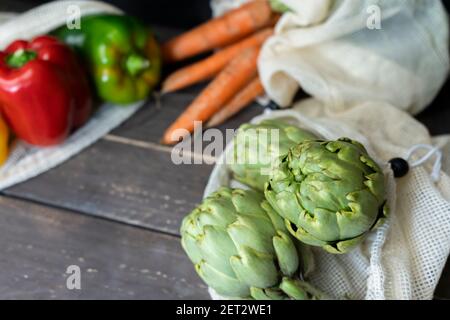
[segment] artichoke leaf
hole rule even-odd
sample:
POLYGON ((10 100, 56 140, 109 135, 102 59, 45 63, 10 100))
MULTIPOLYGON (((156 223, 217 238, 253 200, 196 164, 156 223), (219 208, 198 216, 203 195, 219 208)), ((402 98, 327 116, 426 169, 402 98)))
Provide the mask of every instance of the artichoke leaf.
POLYGON ((379 203, 369 190, 365 189, 351 193, 347 197, 349 200, 349 206, 350 210, 347 211, 343 210, 337 214, 337 221, 341 231, 341 239, 352 238, 360 235, 371 229, 377 220, 379 215, 379 203))
POLYGON ((279 283, 279 274, 275 264, 273 255, 263 253, 255 251, 253 248, 245 247, 240 249, 240 255, 231 257, 230 262, 233 269, 239 280, 251 287, 267 288, 275 286, 279 283))
POLYGON ((266 169, 263 168, 265 167, 258 166, 257 168, 253 168, 249 166, 241 173, 236 173, 235 171, 234 177, 237 181, 252 188, 256 189, 260 189, 268 179, 269 175, 263 175, 261 174, 261 170, 265 170, 269 171, 271 167, 266 167, 266 169))
POLYGON ((313 251, 311 246, 303 244, 303 243, 299 241, 295 243, 295 244, 299 253, 300 263, 301 277, 309 277, 310 274, 314 271, 315 267, 315 261, 313 251))
POLYGON ((279 288, 284 291, 288 296, 296 300, 318 300, 327 299, 326 295, 316 288, 308 283, 300 280, 287 278, 283 278, 279 288))
POLYGON ((286 296, 281 290, 277 288, 273 289, 265 289, 253 287, 250 288, 251 295, 253 299, 261 301, 268 300, 286 300, 286 296))
POLYGON ((234 190, 231 199, 236 211, 239 213, 254 214, 254 215, 265 216, 264 210, 259 206, 264 199, 263 194, 252 190, 234 190))
POLYGON ((256 218, 251 216, 247 217, 241 214, 236 222, 228 226, 227 231, 238 251, 241 254, 241 248, 250 247, 259 252, 269 254, 274 254, 274 250, 271 243, 271 239, 276 232, 268 217, 260 218, 256 218))
POLYGON ((198 274, 207 285, 213 288, 219 294, 227 297, 234 298, 241 297, 243 298, 250 297, 250 288, 245 282, 241 281, 235 277, 230 277, 214 268, 204 261, 201 261, 199 264, 195 265, 196 270, 198 274))
POLYGON ((320 247, 324 246, 328 243, 324 241, 313 237, 307 231, 300 227, 295 226, 295 225, 288 220, 286 218, 285 223, 287 228, 290 233, 297 239, 306 244, 313 246, 320 246, 320 247))
POLYGON ((239 254, 233 242, 224 227, 206 226, 204 229, 204 236, 197 241, 197 249, 201 254, 203 260, 207 261, 210 266, 231 277, 234 277, 234 272, 229 263, 223 263, 223 256, 233 256, 239 254))
POLYGON ((325 209, 320 208, 316 208, 312 214, 306 211, 302 211, 298 220, 296 224, 306 231, 312 236, 323 241, 335 241, 340 239, 340 232, 339 226, 337 222, 337 218, 336 213, 325 209))
MULTIPOLYGON (((289 140, 296 141, 300 141, 317 140, 317 136, 305 130, 298 130, 298 128, 294 126, 290 126, 285 129, 285 132, 289 139, 289 140)), ((287 148, 286 152, 286 154, 288 150, 287 148)))
POLYGON ((284 220, 271 206, 268 201, 264 201, 261 203, 261 207, 265 210, 273 225, 275 230, 282 231, 287 231, 286 226, 285 228, 284 220))
POLYGON ((274 209, 277 212, 284 218, 296 223, 299 221, 300 213, 304 210, 299 202, 297 197, 295 193, 287 191, 284 191, 277 193, 273 191, 269 191, 270 188, 268 188, 265 193, 267 200, 274 209))
POLYGON ((328 244, 322 247, 328 252, 334 254, 344 254, 351 250, 352 249, 360 243, 361 243, 365 236, 365 234, 361 235, 361 236, 346 240, 342 240, 334 244, 328 244))
POLYGON ((299 259, 297 249, 294 244, 290 236, 283 232, 278 231, 278 236, 273 237, 273 247, 274 245, 276 255, 278 259, 278 264, 281 271, 284 276, 293 277, 296 272, 298 272, 299 266, 299 259))
POLYGON ((200 250, 198 250, 197 241, 195 237, 187 233, 186 232, 183 236, 181 243, 183 248, 187 254, 190 260, 195 264, 199 263, 202 260, 203 256, 200 250))
POLYGON ((379 201, 383 201, 385 199, 384 188, 384 178, 382 174, 378 173, 373 173, 373 174, 366 176, 366 179, 364 183, 370 191, 375 198, 379 201))
POLYGON ((279 288, 291 298, 297 300, 308 300, 311 298, 306 290, 304 290, 300 284, 301 282, 297 280, 293 280, 289 278, 283 278, 279 288))

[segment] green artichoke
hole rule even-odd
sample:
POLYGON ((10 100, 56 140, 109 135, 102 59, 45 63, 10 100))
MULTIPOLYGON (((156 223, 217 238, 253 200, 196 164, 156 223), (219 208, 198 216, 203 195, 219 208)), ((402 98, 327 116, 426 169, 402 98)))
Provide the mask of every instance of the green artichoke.
POLYGON ((280 120, 266 120, 257 125, 249 124, 245 124, 240 127, 234 140, 233 157, 229 167, 233 173, 235 179, 246 185, 258 190, 264 191, 264 184, 268 181, 272 162, 280 156, 287 153, 290 148, 306 140, 313 140, 318 138, 312 134, 295 126, 288 124, 280 120))
POLYGON ((285 219, 286 225, 291 234, 304 243, 315 246, 320 246, 332 253, 343 253, 347 252, 361 241, 368 232, 378 226, 384 221, 387 214, 384 181, 384 176, 379 166, 370 158, 365 149, 360 143, 344 138, 337 141, 306 141, 292 148, 286 155, 279 158, 278 165, 273 169, 270 180, 266 185, 265 196, 274 209, 285 219))
POLYGON ((204 200, 202 204, 184 219, 181 228, 182 246, 195 266, 196 271, 203 280, 220 295, 232 298, 265 300, 263 299, 301 299, 316 298, 321 294, 308 284, 298 279, 301 262, 298 248, 284 226, 283 220, 270 206, 261 193, 251 190, 243 190, 223 188, 204 200))

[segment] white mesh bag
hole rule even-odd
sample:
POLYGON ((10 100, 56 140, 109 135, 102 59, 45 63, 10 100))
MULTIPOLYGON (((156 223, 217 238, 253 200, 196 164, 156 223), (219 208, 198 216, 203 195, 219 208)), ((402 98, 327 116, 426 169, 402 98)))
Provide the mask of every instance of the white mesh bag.
MULTIPOLYGON (((387 187, 390 215, 386 224, 371 234, 359 247, 345 255, 331 255, 318 248, 313 248, 317 267, 308 280, 333 298, 370 299, 431 299, 450 251, 450 136, 431 138, 425 127, 409 116, 406 112, 417 113, 427 106, 434 98, 447 77, 449 65, 448 50, 448 25, 447 16, 441 2, 436 0, 360 0, 279 0, 293 10, 282 17, 276 27, 275 35, 265 43, 259 61, 259 72, 268 96, 284 107, 290 104, 299 85, 315 98, 298 103, 293 110, 273 112, 253 119, 256 123, 268 118, 281 118, 313 132, 326 139, 348 137, 362 142, 372 156, 384 169, 387 179, 387 187), (396 157, 407 158, 412 168, 406 177, 395 180, 387 162, 396 157), (381 13, 380 31, 376 19, 377 10, 381 13)), ((239 186, 232 178, 223 158, 233 149, 231 143, 213 171, 205 191, 205 197, 222 186, 239 186)), ((246 1, 242 0, 212 0, 213 13, 217 15, 246 1)), ((210 290, 214 299, 228 298, 219 296, 210 290)))
MULTIPOLYGON (((131 105, 118 107, 110 104, 103 104, 84 126, 71 135, 63 144, 54 147, 44 148, 36 148, 21 142, 17 143, 11 153, 6 164, 0 168, 0 191, 20 182, 25 181, 42 173, 60 164, 95 142, 135 113, 144 103, 143 101, 131 105)), ((19 15, 12 13, 0 13, 0 50, 5 48, 8 44, 17 39, 30 39, 36 36, 44 34, 56 28, 65 24, 67 20, 71 18, 76 10, 82 15, 101 13, 121 14, 120 10, 104 2, 92 1, 56 1, 41 6, 19 15)))
MULTIPOLYGON (((259 73, 267 93, 276 102, 282 106, 290 105, 300 84, 303 90, 319 100, 327 102, 330 108, 343 109, 349 103, 365 101, 383 101, 414 114, 422 110, 433 100, 446 78, 449 69, 448 46, 448 16, 440 0, 278 0, 293 10, 284 14, 276 26, 275 35, 268 40, 263 47, 259 61, 259 73)), ((219 14, 246 1, 242 0, 212 0, 214 14, 219 14)))
MULTIPOLYGON (((426 128, 404 112, 387 104, 371 103, 348 105, 345 111, 335 113, 327 106, 315 99, 310 99, 297 104, 293 110, 277 111, 254 118, 254 123, 271 118, 281 118, 291 123, 309 130, 326 139, 334 139, 346 137, 360 141, 367 147, 369 153, 384 169, 387 180, 387 191, 390 213, 386 224, 376 230, 359 246, 348 254, 342 255, 330 254, 319 248, 313 248, 316 269, 311 273, 309 280, 331 297, 338 299, 431 299, 450 251, 450 136, 431 138, 426 128), (388 164, 389 160, 397 157, 402 157, 408 160, 412 167, 407 177, 395 180, 388 164)), ((232 142, 227 148, 213 171, 205 191, 205 197, 223 186, 239 186, 232 179, 224 160, 225 155, 232 151, 232 142)), ((211 290, 212 298, 226 298, 220 297, 211 290)))

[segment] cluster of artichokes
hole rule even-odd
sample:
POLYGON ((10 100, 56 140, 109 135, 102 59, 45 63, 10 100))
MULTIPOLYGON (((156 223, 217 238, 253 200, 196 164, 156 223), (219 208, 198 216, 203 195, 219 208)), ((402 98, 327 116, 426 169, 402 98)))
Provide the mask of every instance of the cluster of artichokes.
POLYGON ((244 162, 235 161, 229 166, 236 179, 254 190, 247 190, 223 188, 205 199, 202 204, 184 219, 181 229, 182 245, 195 266, 197 272, 204 281, 220 295, 233 298, 254 299, 320 299, 324 295, 303 280, 311 268, 312 262, 309 246, 318 246, 333 254, 345 254, 360 243, 368 233, 383 222, 387 214, 383 172, 359 142, 344 138, 334 141, 322 141, 311 133, 278 120, 268 120, 256 125, 245 124, 239 130, 234 142, 234 160, 244 154, 244 162))

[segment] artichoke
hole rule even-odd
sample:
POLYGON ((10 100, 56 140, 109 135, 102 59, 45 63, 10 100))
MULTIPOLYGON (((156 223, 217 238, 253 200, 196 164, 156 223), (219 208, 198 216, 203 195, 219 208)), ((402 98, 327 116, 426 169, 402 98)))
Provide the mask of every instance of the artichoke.
POLYGON ((264 300, 265 299, 301 299, 316 298, 321 294, 312 287, 298 278, 301 262, 298 248, 284 226, 283 220, 270 206, 262 194, 252 190, 243 190, 223 188, 204 200, 202 204, 184 219, 181 228, 182 246, 195 266, 196 271, 203 280, 220 295, 231 298, 264 300))
POLYGON ((287 228, 291 234, 304 243, 314 246, 320 246, 332 253, 345 253, 359 243, 369 231, 377 227, 384 221, 387 214, 384 181, 384 176, 379 166, 370 158, 365 149, 360 143, 345 138, 334 141, 306 141, 292 148, 287 155, 280 157, 277 166, 273 169, 270 180, 266 185, 265 196, 274 209, 284 218, 287 228))
POLYGON ((231 163, 229 163, 229 168, 233 173, 235 179, 244 184, 258 190, 264 191, 264 185, 268 180, 272 162, 280 156, 287 153, 290 148, 306 140, 313 140, 318 138, 313 134, 279 120, 266 120, 257 125, 249 124, 245 124, 240 127, 235 138, 231 163))

